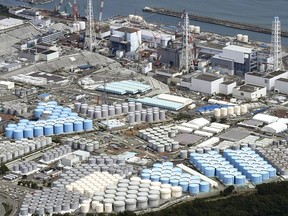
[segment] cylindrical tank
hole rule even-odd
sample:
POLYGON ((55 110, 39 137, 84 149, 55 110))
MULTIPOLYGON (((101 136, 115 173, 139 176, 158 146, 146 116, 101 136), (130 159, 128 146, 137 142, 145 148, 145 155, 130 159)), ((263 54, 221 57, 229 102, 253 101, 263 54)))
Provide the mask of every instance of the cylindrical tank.
POLYGON ((194 33, 199 34, 200 32, 200 26, 195 26, 194 31, 194 33))
POLYGON ((33 128, 25 128, 24 131, 24 138, 33 138, 34 136, 33 132, 33 128))
POLYGON ((243 35, 242 40, 242 42, 247 43, 248 43, 249 40, 248 35, 243 35))
POLYGON ((160 117, 159 111, 154 111, 153 114, 153 121, 159 121, 160 117))
POLYGON ((159 115, 160 121, 165 121, 165 117, 166 119, 165 114, 165 110, 160 110, 159 115))
POLYGON ((102 114, 101 110, 96 110, 94 113, 94 118, 97 119, 101 119, 102 118, 102 114))
POLYGON ((203 181, 201 182, 200 183, 200 192, 209 192, 210 190, 210 184, 207 182, 203 181))
POLYGON ((93 121, 89 119, 85 119, 87 120, 84 120, 83 124, 83 128, 85 131, 90 130, 94 129, 93 128, 93 121))
POLYGON ((73 127, 73 123, 71 122, 65 122, 64 125, 64 133, 72 133, 74 129, 73 127))
POLYGON ((141 111, 142 109, 142 103, 136 103, 135 106, 135 110, 137 111, 141 111))
POLYGON ((237 34, 236 37, 237 41, 242 42, 243 35, 241 34, 237 34))
POLYGON ((73 124, 74 131, 76 132, 83 131, 83 122, 81 121, 75 121, 73 124))
POLYGON ((181 150, 180 153, 180 158, 182 159, 186 159, 188 155, 188 154, 187 150, 181 150))
POLYGON ((52 125, 45 125, 44 128, 44 134, 45 136, 49 136, 54 134, 54 129, 52 125))
POLYGON ((222 117, 226 117, 228 114, 228 109, 226 107, 222 107, 221 110, 221 115, 222 117))
POLYGON ((135 198, 137 199, 137 207, 140 209, 146 209, 148 206, 148 198, 146 197, 139 197, 135 198))
POLYGON ((197 195, 199 192, 200 191, 199 184, 190 184, 189 187, 189 193, 193 195, 197 195))
POLYGON ((151 194, 149 195, 148 196, 149 207, 158 207, 159 205, 160 197, 159 195, 151 194))
POLYGON ((80 26, 80 30, 85 30, 86 27, 86 23, 83 21, 79 21, 80 26))
POLYGON ((128 106, 129 108, 129 112, 135 112, 135 102, 129 102, 128 106))
POLYGON ((103 118, 107 118, 109 115, 109 114, 108 110, 102 110, 102 116, 103 118))
POLYGON ((234 115, 234 108, 235 107, 232 106, 228 107, 228 115, 234 115))
POLYGON ((19 129, 15 129, 13 133, 13 138, 16 140, 22 139, 24 136, 23 130, 19 129))
POLYGON ((64 133, 64 129, 63 124, 55 124, 54 127, 54 134, 56 135, 63 134, 64 133))
POLYGON ((123 201, 115 201, 113 204, 114 210, 116 213, 125 211, 125 202, 123 201))
POLYGON ((135 121, 137 122, 141 122, 141 112, 140 111, 136 111, 135 114, 135 121))
POLYGON ((136 123, 135 122, 135 113, 129 113, 129 121, 128 119, 129 123, 130 124, 136 123))
POLYGON ((148 123, 152 123, 153 121, 153 113, 151 112, 147 112, 146 116, 146 120, 148 123))
POLYGON ((37 126, 39 127, 34 127, 34 137, 44 136, 42 135, 44 135, 44 132, 43 127, 37 126))
POLYGON ((217 109, 214 109, 214 115, 217 119, 218 116, 218 118, 221 117, 221 110, 219 108, 215 108, 217 109))
POLYGON ((240 106, 241 110, 241 114, 246 114, 248 111, 247 105, 245 104, 243 104, 240 106))
POLYGON ((113 106, 110 107, 110 105, 108 111, 108 116, 115 116, 115 107, 113 106))
POLYGON ((241 115, 241 110, 240 105, 239 107, 238 105, 234 107, 235 114, 237 115, 241 115))

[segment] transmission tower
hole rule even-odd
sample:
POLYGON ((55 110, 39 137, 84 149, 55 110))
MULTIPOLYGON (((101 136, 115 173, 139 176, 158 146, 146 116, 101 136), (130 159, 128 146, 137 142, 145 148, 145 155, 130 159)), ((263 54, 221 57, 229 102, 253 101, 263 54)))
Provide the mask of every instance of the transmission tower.
POLYGON ((182 51, 181 68, 181 70, 185 70, 183 71, 187 73, 189 72, 189 68, 191 65, 192 59, 191 50, 189 42, 190 37, 189 26, 189 17, 187 12, 186 12, 183 14, 184 18, 184 25, 182 26, 183 28, 183 36, 182 51))
POLYGON ((273 71, 276 71, 281 69, 282 67, 282 63, 281 44, 281 23, 279 19, 279 17, 274 17, 274 21, 272 23, 272 27, 271 48, 271 57, 273 57, 273 71))
POLYGON ((96 36, 94 22, 94 17, 93 12, 94 14, 92 0, 87 0, 87 24, 88 28, 86 28, 85 42, 85 46, 83 47, 88 47, 89 51, 92 52, 93 50, 93 44, 95 44, 96 40, 96 36))

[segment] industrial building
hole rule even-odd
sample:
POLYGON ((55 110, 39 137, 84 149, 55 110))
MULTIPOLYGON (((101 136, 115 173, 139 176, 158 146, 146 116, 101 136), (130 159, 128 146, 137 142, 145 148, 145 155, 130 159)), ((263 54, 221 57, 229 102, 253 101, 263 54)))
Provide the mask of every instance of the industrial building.
POLYGON ((229 95, 233 93, 233 90, 236 86, 237 85, 235 81, 225 81, 221 83, 220 82, 219 88, 219 92, 220 94, 229 95))
POLYGON ((255 71, 257 70, 257 52, 250 48, 242 47, 234 45, 231 45, 224 47, 222 53, 215 55, 211 58, 211 61, 213 69, 218 70, 222 73, 225 74, 243 76, 248 72, 255 71))
POLYGON ((150 43, 150 47, 156 48, 159 47, 167 47, 169 41, 174 41, 175 39, 175 35, 169 34, 164 33, 159 31, 160 32, 156 32, 151 30, 146 29, 142 29, 141 31, 141 35, 142 41, 145 41, 150 43))
POLYGON ((245 74, 245 83, 259 86, 266 87, 267 91, 269 91, 274 90, 275 86, 275 82, 277 79, 284 78, 288 78, 288 71, 275 71, 273 72, 264 74, 266 73, 260 73, 250 72, 245 74))
POLYGON ((275 92, 288 95, 288 79, 286 78, 280 78, 275 81, 275 86, 274 90, 275 92))
POLYGON ((169 65, 171 67, 179 69, 181 66, 181 62, 182 50, 181 48, 165 47, 167 48, 162 48, 158 49, 159 62, 163 64, 169 65))
POLYGON ((72 167, 74 165, 75 165, 80 162, 80 160, 78 156, 74 154, 69 154, 71 155, 68 155, 65 157, 61 159, 61 163, 63 166, 67 166, 72 167))
POLYGON ((54 32, 49 32, 44 34, 40 36, 38 40, 40 41, 38 42, 47 43, 52 43, 58 40, 64 36, 64 33, 61 31, 52 31, 54 32))
POLYGON ((15 70, 16 70, 22 67, 22 64, 20 63, 14 62, 16 63, 13 63, 3 66, 2 69, 4 72, 9 72, 15 70))
POLYGON ((240 99, 252 100, 256 100, 262 97, 265 97, 266 95, 266 87, 264 87, 248 84, 244 84, 244 85, 236 87, 233 90, 233 94, 232 92, 233 97, 240 99))
POLYGON ((2 88, 9 89, 9 90, 14 88, 15 87, 15 83, 14 82, 6 81, 0 81, 0 88, 2 88))
POLYGON ((0 30, 4 30, 18 26, 24 24, 23 20, 12 18, 4 18, 6 19, 1 19, 0 22, 0 30))
POLYGON ((193 91, 209 94, 216 94, 220 93, 220 83, 223 83, 225 78, 214 75, 206 73, 207 74, 203 73, 195 76, 190 74, 188 74, 182 77, 181 84, 182 87, 185 87, 193 91))
POLYGON ((116 50, 123 50, 126 52, 134 52, 138 49, 142 42, 141 37, 141 30, 139 29, 128 27, 122 27, 115 29, 111 29, 111 33, 110 40, 112 44, 112 47, 115 51, 116 53, 116 50))

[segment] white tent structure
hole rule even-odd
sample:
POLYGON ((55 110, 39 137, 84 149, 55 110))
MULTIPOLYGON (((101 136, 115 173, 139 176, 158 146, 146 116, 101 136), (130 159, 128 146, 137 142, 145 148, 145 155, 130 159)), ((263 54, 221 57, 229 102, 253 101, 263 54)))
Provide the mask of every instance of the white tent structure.
POLYGON ((255 120, 256 120, 269 124, 277 121, 278 119, 278 117, 273 116, 265 114, 259 113, 260 114, 256 114, 253 118, 255 120))
POLYGON ((273 133, 280 133, 286 130, 287 130, 287 125, 284 123, 279 122, 275 122, 273 123, 272 123, 262 128, 262 131, 273 133))

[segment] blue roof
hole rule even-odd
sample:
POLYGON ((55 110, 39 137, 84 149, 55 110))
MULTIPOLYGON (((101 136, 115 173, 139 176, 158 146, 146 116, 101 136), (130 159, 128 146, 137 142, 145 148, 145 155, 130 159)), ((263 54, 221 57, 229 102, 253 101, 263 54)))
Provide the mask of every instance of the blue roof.
POLYGON ((216 104, 214 105, 210 105, 204 106, 200 108, 196 109, 196 112, 203 112, 212 111, 217 108, 220 108, 232 106, 234 105, 220 105, 216 104))
POLYGON ((51 95, 48 93, 43 93, 38 96, 40 97, 46 97, 51 95))

